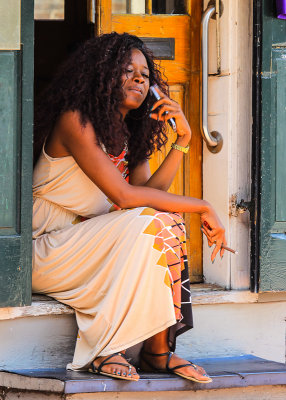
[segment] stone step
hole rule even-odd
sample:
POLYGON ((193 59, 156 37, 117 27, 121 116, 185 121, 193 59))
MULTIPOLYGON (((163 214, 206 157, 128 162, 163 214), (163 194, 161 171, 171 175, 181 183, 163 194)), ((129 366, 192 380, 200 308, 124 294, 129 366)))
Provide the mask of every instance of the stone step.
MULTIPOLYGON (((195 328, 178 337, 176 351, 180 356, 190 359, 196 358, 237 356, 248 353, 267 359, 280 362, 285 362, 285 302, 281 297, 276 301, 269 302, 259 299, 256 294, 233 291, 225 291, 212 285, 196 286, 193 290, 193 307, 195 328)), ((31 306, 0 309, 0 369, 34 369, 63 368, 72 360, 77 331, 74 311, 69 307, 45 296, 33 296, 33 302, 31 306)))
POLYGON ((0 385, 3 389, 3 399, 9 391, 9 400, 19 399, 34 400, 50 399, 83 400, 136 399, 148 399, 165 400, 172 399, 181 400, 186 399, 205 400, 209 399, 216 400, 230 399, 243 400, 255 400, 286 399, 286 368, 285 364, 273 362, 249 355, 244 355, 239 357, 216 358, 195 360, 195 362, 203 366, 209 373, 214 382, 204 385, 183 379, 175 375, 148 373, 141 374, 141 379, 137 382, 128 382, 103 376, 99 376, 83 372, 66 371, 62 369, 34 370, 13 370, 0 372, 0 385))

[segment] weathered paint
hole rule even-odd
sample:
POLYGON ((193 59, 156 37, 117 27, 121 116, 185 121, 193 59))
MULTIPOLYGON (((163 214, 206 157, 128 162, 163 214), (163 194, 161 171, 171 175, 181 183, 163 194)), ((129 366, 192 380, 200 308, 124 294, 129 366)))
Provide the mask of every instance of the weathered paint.
MULTIPOLYGON (((205 299, 205 304, 199 299, 199 305, 194 297, 194 308, 195 328, 178 337, 176 353, 189 359, 197 358, 238 356, 242 354, 250 354, 267 359, 280 362, 285 362, 285 333, 286 301, 281 299, 272 302, 268 297, 267 302, 255 303, 245 303, 233 304, 216 304, 212 298, 205 299)), ((54 301, 50 301, 53 305, 35 305, 31 308, 25 307, 25 311, 17 316, 12 312, 11 318, 6 314, 0 322, 0 368, 13 369, 46 368, 64 368, 72 359, 77 331, 77 326, 75 318, 70 309, 56 306, 54 301)), ((128 351, 129 356, 135 353, 131 347, 128 351)), ((253 300, 246 297, 245 302, 253 300)))
POLYGON ((5 154, 1 161, 1 168, 3 164, 10 168, 5 169, 5 187, 0 189, 1 193, 1 198, 7 206, 9 211, 5 217, 0 211, 0 230, 2 234, 0 238, 0 307, 28 305, 31 301, 31 276, 32 254, 31 225, 32 203, 32 137, 33 115, 33 19, 34 8, 33 0, 22 0, 21 18, 22 22, 21 28, 22 44, 22 52, 6 53, 0 52, 2 62, 6 54, 9 59, 9 66, 6 59, 5 68, 1 68, 0 75, 7 79, 4 88, 8 94, 7 101, 1 100, 1 120, 6 122, 0 128, 5 140, 1 141, 1 145, 6 147, 10 154, 5 154), (18 69, 17 59, 22 59, 18 69), (4 135, 9 133, 9 138, 4 135), (22 88, 20 94, 18 88, 22 88))
MULTIPOLYGON (((230 211, 231 199, 237 198, 238 204, 242 198, 249 202, 251 193, 250 187, 251 161, 251 140, 252 118, 251 112, 252 94, 251 84, 252 74, 251 58, 252 54, 252 0, 229 0, 223 2, 224 9, 220 23, 221 57, 221 75, 217 76, 213 75, 209 77, 209 114, 208 121, 210 129, 219 131, 223 136, 224 144, 220 153, 212 155, 204 145, 203 156, 203 188, 204 198, 212 204, 225 227, 228 246, 237 250, 240 254, 234 255, 226 251, 222 260, 218 255, 213 265, 210 257, 213 249, 209 247, 205 238, 203 256, 205 281, 218 284, 229 289, 249 289, 250 274, 249 267, 250 258, 249 213, 240 214, 236 217, 229 215, 230 211)), ((217 70, 216 39, 216 26, 215 21, 211 19, 209 30, 209 73, 215 74, 217 70)), ((208 6, 209 0, 204 0, 204 8, 208 6)))
POLYGON ((21 0, 9 0, 9 2, 6 0, 0 0, 0 50, 20 50, 20 38, 21 16, 21 0))
POLYGON ((276 121, 277 131, 276 154, 276 221, 286 221, 286 175, 285 160, 286 138, 286 45, 285 50, 280 52, 279 57, 277 60, 277 106, 276 121))
MULTIPOLYGON (((28 391, 3 389, 3 396, 8 395, 2 399, 17 400, 91 400, 169 400, 191 400, 249 400, 253 400, 262 399, 261 395, 263 392, 263 400, 285 400, 286 392, 285 386, 264 386, 224 389, 208 390, 207 385, 206 384, 205 390, 197 391, 178 391, 160 392, 160 391, 145 393, 147 392, 138 392, 130 393, 126 392, 98 393, 85 393, 66 395, 48 392, 49 393, 28 391)), ((19 377, 14 376, 12 382, 20 381, 19 377)), ((40 379, 36 382, 39 388, 39 381, 44 381, 44 379, 40 379)), ((9 385, 11 388, 11 379, 9 385)))
POLYGON ((261 152, 261 233, 260 268, 260 291, 281 291, 286 290, 286 244, 283 236, 286 230, 286 204, 285 200, 286 162, 285 154, 286 138, 285 132, 286 122, 286 49, 285 45, 286 29, 285 21, 275 19, 274 8, 274 3, 269 0, 264 0, 263 7, 263 36, 262 67, 262 134, 261 141, 262 145, 261 152))
POLYGON ((18 152, 19 144, 17 139, 19 136, 18 109, 19 87, 19 56, 18 52, 9 51, 11 52, 0 52, 0 68, 1 72, 0 79, 0 142, 1 143, 0 150, 0 235, 17 234, 16 218, 17 206, 17 182, 18 152))
POLYGON ((67 364, 72 361, 77 333, 78 329, 74 315, 50 315, 44 316, 30 317, 0 321, 0 335, 1 339, 0 348, 0 369, 8 370, 18 368, 24 369, 29 368, 41 369, 46 368, 65 368, 67 364))
MULTIPOLYGON (((263 400, 285 400, 286 389, 280 386, 277 387, 271 386, 248 387, 242 388, 224 389, 208 390, 207 385, 206 385, 205 390, 199 391, 163 392, 143 393, 142 392, 134 393, 119 392, 111 393, 97 393, 95 398, 95 394, 81 394, 67 395, 66 400, 114 400, 116 397, 116 400, 179 400, 231 400, 253 400, 262 399, 261 395, 263 392, 263 400)), ((11 398, 11 400, 16 400, 16 396, 15 399, 11 398)), ((36 399, 38 400, 45 400, 44 399, 36 399)), ((32 398, 28 400, 35 400, 32 398)))
POLYGON ((16 307, 12 307, 0 308, 0 321, 31 317, 48 316, 50 317, 56 315, 74 315, 75 313, 74 309, 62 303, 58 302, 54 300, 49 301, 45 300, 41 300, 39 301, 33 301, 32 306, 16 307))

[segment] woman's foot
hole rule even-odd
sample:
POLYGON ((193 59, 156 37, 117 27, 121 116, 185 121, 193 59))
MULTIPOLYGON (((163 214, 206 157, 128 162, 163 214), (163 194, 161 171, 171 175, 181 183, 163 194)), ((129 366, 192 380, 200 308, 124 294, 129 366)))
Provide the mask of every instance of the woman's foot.
POLYGON ((137 372, 135 368, 126 360, 123 353, 116 353, 110 356, 97 357, 93 362, 93 369, 92 367, 93 372, 104 374, 104 375, 116 377, 122 379, 131 380, 135 380, 137 381, 140 377, 137 372))
POLYGON ((148 369, 148 366, 156 370, 170 372, 172 372, 181 376, 186 379, 192 380, 196 382, 207 383, 212 381, 203 368, 194 364, 190 363, 190 362, 181 358, 175 354, 167 351, 166 353, 155 352, 151 353, 144 349, 141 353, 141 364, 142 370, 148 369), (180 368, 174 368, 180 365, 185 365, 180 368), (156 354, 162 354, 162 353, 166 355, 153 355, 156 354), (186 364, 190 364, 186 366, 186 364), (169 371, 173 369, 173 371, 169 371))

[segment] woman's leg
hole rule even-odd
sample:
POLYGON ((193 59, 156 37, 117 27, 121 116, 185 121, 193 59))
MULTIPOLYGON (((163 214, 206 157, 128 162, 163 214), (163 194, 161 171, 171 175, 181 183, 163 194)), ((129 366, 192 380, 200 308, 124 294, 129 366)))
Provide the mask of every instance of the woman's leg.
MULTIPOLYGON (((170 349, 168 343, 169 329, 167 329, 149 338, 145 341, 144 346, 142 352, 145 360, 156 369, 165 370, 168 356, 153 356, 147 353, 159 354, 168 352, 170 349)), ((183 367, 176 371, 186 376, 192 377, 201 381, 207 380, 208 382, 209 378, 205 371, 202 367, 196 366, 196 368, 190 364, 189 366, 183 367)), ((179 357, 175 354, 173 354, 170 361, 169 365, 170 369, 189 362, 179 357)))

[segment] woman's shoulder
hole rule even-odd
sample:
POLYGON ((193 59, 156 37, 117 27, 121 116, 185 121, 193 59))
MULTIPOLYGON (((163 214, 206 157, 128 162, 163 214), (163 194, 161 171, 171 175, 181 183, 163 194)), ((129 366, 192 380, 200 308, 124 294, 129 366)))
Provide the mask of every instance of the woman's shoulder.
POLYGON ((63 112, 58 119, 55 128, 67 129, 69 130, 73 128, 80 128, 83 126, 80 112, 77 110, 69 110, 64 112, 63 112))
POLYGON ((92 125, 89 121, 83 122, 79 111, 74 111, 70 110, 63 113, 59 118, 51 134, 46 146, 47 151, 53 153, 53 154, 48 153, 54 157, 72 155, 70 146, 73 142, 73 146, 84 147, 88 143, 94 143, 96 136, 95 132, 92 125))

